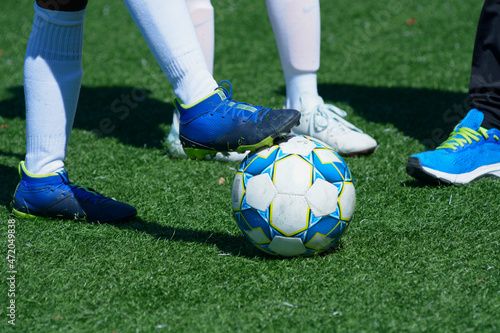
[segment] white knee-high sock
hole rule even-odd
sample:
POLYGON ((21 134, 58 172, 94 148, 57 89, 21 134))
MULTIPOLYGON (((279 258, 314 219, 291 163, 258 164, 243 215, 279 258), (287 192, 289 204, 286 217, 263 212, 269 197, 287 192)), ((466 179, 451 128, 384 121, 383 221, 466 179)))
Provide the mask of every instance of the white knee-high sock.
POLYGON ((185 0, 124 0, 130 14, 141 32, 157 61, 174 88, 175 95, 185 104, 191 104, 211 93, 218 86, 208 69, 185 0))
POLYGON ((214 54, 214 9, 210 0, 186 0, 187 5, 202 49, 209 73, 213 74, 214 54))
POLYGON ((320 57, 320 15, 319 0, 266 0, 267 10, 277 43, 286 84, 286 101, 285 106, 288 108, 300 109, 300 96, 306 92, 317 95, 317 77, 316 73, 319 69, 320 57))
POLYGON ((66 151, 74 119, 81 83, 82 73, 82 58, 83 26, 85 15, 85 10, 74 12, 63 12, 44 9, 35 4, 35 14, 31 33, 27 47, 24 64, 24 85, 26 108, 26 122, 27 142, 26 165, 29 172, 36 174, 45 174, 57 171, 63 168, 66 151))

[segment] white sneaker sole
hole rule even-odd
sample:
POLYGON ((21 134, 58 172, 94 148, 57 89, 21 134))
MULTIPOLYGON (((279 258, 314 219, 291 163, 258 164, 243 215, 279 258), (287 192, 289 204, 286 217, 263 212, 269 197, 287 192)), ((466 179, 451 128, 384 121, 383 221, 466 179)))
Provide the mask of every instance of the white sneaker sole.
POLYGON ((459 174, 453 174, 444 172, 427 167, 422 166, 419 159, 411 157, 408 161, 407 166, 407 173, 411 176, 426 182, 432 182, 439 181, 446 184, 464 185, 480 178, 491 176, 500 177, 500 163, 482 166, 470 172, 459 174))

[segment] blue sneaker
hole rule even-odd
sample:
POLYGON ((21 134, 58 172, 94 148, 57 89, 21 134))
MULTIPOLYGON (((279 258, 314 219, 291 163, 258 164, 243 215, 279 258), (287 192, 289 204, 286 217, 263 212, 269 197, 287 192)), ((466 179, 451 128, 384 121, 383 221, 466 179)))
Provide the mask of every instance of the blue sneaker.
POLYGON ((500 130, 496 129, 487 130, 481 126, 484 117, 483 113, 473 108, 462 121, 461 123, 457 125, 447 140, 434 150, 412 155, 407 162, 406 170, 409 175, 425 182, 441 182, 447 184, 454 184, 459 185, 466 184, 481 177, 490 176, 500 177, 500 130))
POLYGON ((67 172, 64 170, 60 172, 43 175, 36 175, 32 174, 27 170, 24 161, 19 164, 19 171, 21 180, 16 189, 13 202, 13 214, 19 217, 31 219, 36 217, 69 219, 80 220, 85 220, 89 222, 111 222, 126 219, 134 216, 138 213, 135 208, 129 205, 104 196, 91 189, 70 183, 67 172))
POLYGON ((275 138, 281 137, 290 132, 291 128, 299 123, 300 111, 288 109, 282 110, 266 108, 235 101, 231 98, 232 92, 232 87, 228 80, 220 81, 218 88, 214 92, 195 104, 184 106, 179 100, 175 101, 176 108, 180 113, 179 137, 185 153, 192 159, 198 158, 202 161, 208 153, 212 158, 219 152, 238 151, 236 152, 254 151, 265 146, 272 146, 275 138), (220 86, 223 82, 227 82, 230 88, 229 93, 225 88, 220 86))

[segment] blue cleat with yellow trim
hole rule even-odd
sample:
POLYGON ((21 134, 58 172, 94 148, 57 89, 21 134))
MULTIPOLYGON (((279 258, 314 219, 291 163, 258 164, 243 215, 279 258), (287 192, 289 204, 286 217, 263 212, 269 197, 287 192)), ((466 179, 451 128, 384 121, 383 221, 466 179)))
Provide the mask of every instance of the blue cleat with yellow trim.
MULTIPOLYGON (((188 158, 184 150, 179 137, 179 120, 180 116, 179 112, 176 108, 173 112, 172 124, 168 135, 166 141, 166 146, 168 150, 170 156, 174 158, 188 158)), ((215 160, 225 162, 240 162, 247 156, 248 152, 243 153, 235 152, 217 152, 214 158, 211 157, 207 154, 205 157, 206 160, 215 160)))
POLYGON ((192 105, 184 105, 179 100, 175 100, 175 105, 180 114, 179 137, 185 153, 192 159, 204 159, 207 154, 213 157, 219 152, 227 152, 234 151, 238 152, 253 151, 266 146, 272 146, 275 138, 282 137, 290 131, 292 127, 298 124, 300 119, 300 112, 292 109, 271 109, 239 102, 232 99, 232 87, 229 81, 222 80, 216 90, 202 100, 192 105), (229 85, 229 91, 220 85, 226 81, 229 85))
POLYGON ((500 177, 500 130, 495 128, 487 130, 481 126, 484 117, 483 113, 473 108, 462 121, 461 123, 457 125, 447 140, 434 150, 412 155, 407 162, 406 170, 409 175, 422 181, 431 183, 440 182, 446 184, 452 184, 459 185, 466 184, 481 177, 492 176, 500 177))
POLYGON ((64 170, 59 172, 42 175, 31 174, 26 168, 25 163, 21 162, 19 166, 19 171, 21 180, 16 189, 13 202, 13 213, 18 217, 32 219, 39 217, 46 218, 53 218, 83 220, 90 222, 112 222, 134 217, 137 213, 136 209, 132 206, 102 195, 92 189, 76 185, 69 181, 67 172, 64 170))

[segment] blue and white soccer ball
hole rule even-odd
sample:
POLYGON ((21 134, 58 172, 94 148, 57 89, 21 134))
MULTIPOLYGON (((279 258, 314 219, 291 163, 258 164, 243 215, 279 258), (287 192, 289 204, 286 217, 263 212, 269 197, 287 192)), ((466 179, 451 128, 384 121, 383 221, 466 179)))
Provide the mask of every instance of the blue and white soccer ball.
POLYGON ((257 247, 267 253, 284 257, 303 256, 322 252, 333 246, 341 237, 348 226, 355 208, 355 188, 351 173, 343 159, 327 145, 312 138, 299 135, 289 137, 279 144, 259 151, 246 157, 242 162, 236 174, 232 189, 232 205, 235 218, 244 235, 257 247))

